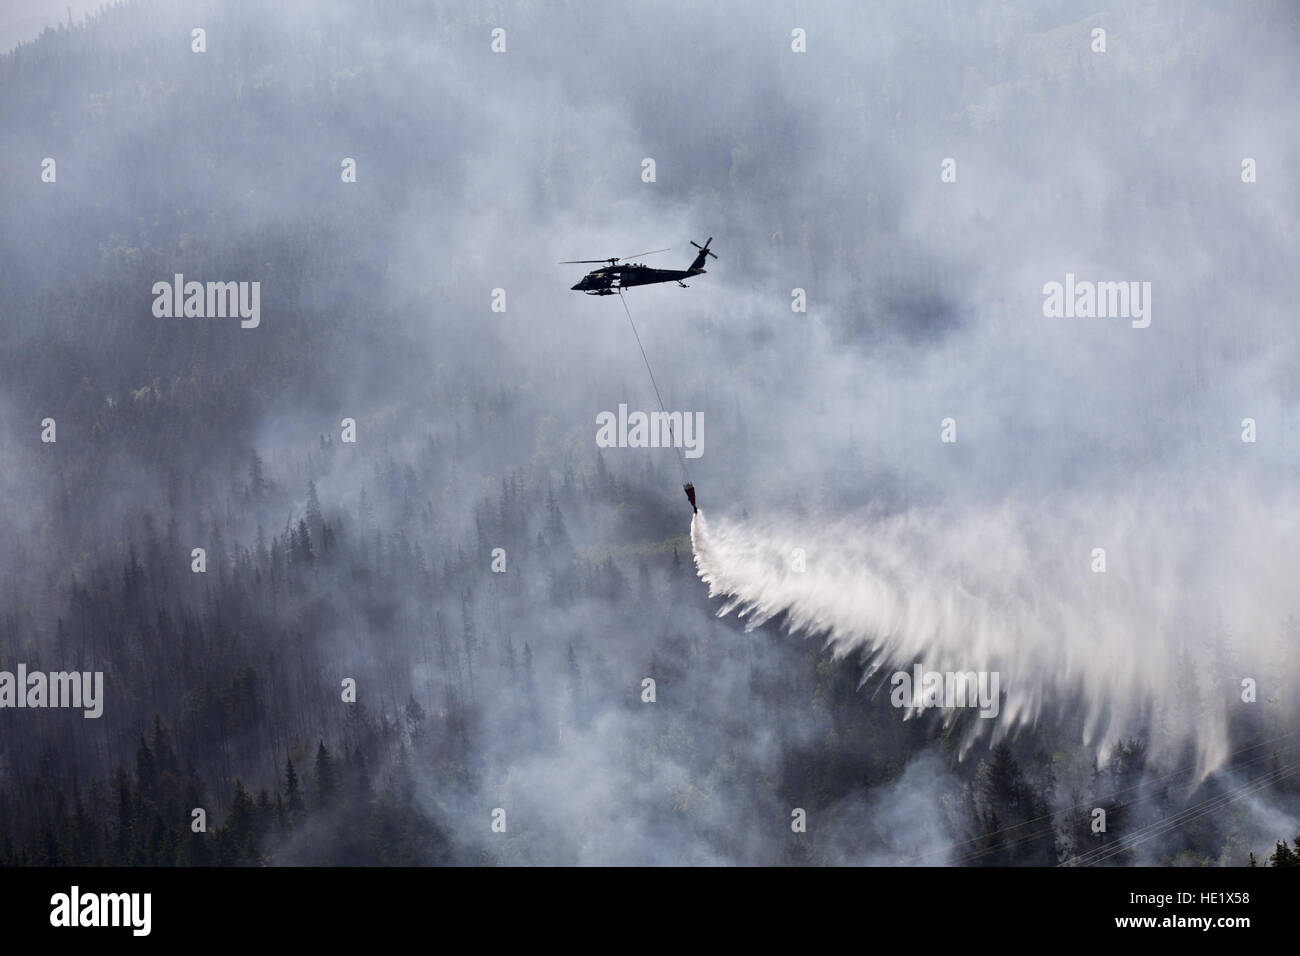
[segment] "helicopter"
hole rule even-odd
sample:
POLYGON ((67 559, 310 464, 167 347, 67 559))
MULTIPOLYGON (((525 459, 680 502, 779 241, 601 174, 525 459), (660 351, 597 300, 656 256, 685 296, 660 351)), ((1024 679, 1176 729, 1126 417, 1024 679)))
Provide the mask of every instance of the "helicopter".
POLYGON ((640 253, 632 256, 593 260, 571 260, 559 264, 584 264, 607 263, 604 267, 591 271, 570 289, 600 296, 616 294, 629 287, 675 281, 684 288, 689 287, 681 280, 705 273, 704 265, 708 256, 717 257, 709 248, 712 237, 702 246, 692 240, 691 244, 700 250, 689 268, 685 270, 662 269, 650 267, 639 263, 617 264, 638 257, 670 251, 666 249, 640 253))

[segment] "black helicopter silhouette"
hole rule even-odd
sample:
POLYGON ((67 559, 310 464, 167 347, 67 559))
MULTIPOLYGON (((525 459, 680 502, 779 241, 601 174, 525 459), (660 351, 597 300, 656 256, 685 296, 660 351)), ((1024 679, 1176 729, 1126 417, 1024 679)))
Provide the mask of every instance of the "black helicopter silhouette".
POLYGON ((687 270, 660 269, 646 266, 640 263, 618 264, 627 260, 668 251, 664 249, 641 253, 632 256, 593 260, 576 260, 563 262, 560 264, 582 264, 609 263, 604 267, 590 272, 571 289, 591 295, 613 295, 628 287, 675 281, 684 288, 689 287, 681 280, 705 273, 704 264, 708 256, 717 257, 709 248, 712 237, 702 246, 695 242, 690 243, 700 251, 687 270))

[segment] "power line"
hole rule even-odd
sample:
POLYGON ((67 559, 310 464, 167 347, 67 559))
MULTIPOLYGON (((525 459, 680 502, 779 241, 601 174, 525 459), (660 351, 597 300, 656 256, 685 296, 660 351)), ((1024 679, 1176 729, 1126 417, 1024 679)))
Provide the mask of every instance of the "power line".
POLYGON ((1300 774, 1300 762, 1296 762, 1269 772, 1223 794, 1194 805, 1179 813, 1144 827, 1110 845, 1100 847, 1066 861, 1058 865, 1078 865, 1091 866, 1117 855, 1134 846, 1170 832, 1194 820, 1216 811, 1279 782, 1300 774))
MULTIPOLYGON (((1052 810, 1045 814, 1014 824, 983 832, 971 838, 948 845, 940 850, 920 854, 916 860, 923 860, 966 847, 971 847, 995 835, 1005 835, 1043 821, 1052 820, 1057 816, 1095 805, 1097 797, 1077 804, 1052 810)), ((974 849, 951 861, 956 866, 976 861, 982 857, 1038 839, 1055 832, 1055 821, 1046 827, 1034 830, 998 847, 983 849, 974 849)), ((1198 769, 1195 763, 1155 777, 1146 777, 1134 784, 1111 792, 1105 799, 1115 800, 1126 794, 1169 781, 1198 769)), ((1291 731, 1242 748, 1228 754, 1228 760, 1265 747, 1269 747, 1296 735, 1297 731, 1291 731)), ((1300 744, 1293 743, 1283 748, 1251 758, 1238 767, 1247 766, 1292 750, 1300 744)))

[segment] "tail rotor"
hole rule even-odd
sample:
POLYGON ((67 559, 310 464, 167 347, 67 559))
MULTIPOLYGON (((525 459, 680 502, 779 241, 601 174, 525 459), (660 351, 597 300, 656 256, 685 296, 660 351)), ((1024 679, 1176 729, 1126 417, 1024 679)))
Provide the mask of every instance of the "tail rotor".
POLYGON ((711 256, 716 259, 718 257, 709 248, 713 237, 709 237, 703 246, 691 240, 692 245, 699 249, 702 256, 711 256))

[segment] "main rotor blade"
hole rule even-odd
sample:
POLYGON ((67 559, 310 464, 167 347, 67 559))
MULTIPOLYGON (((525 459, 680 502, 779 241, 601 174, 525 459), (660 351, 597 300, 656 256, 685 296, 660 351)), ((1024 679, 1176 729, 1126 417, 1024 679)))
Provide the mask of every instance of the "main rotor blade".
POLYGON ((666 249, 655 250, 639 253, 633 255, 620 257, 607 257, 603 259, 595 260, 574 260, 564 261, 559 264, 583 264, 610 263, 628 260, 654 254, 670 251, 670 249, 666 249))
POLYGON ((620 261, 632 259, 654 254, 670 251, 670 249, 666 248, 665 249, 655 250, 635 254, 628 256, 618 257, 620 261))

